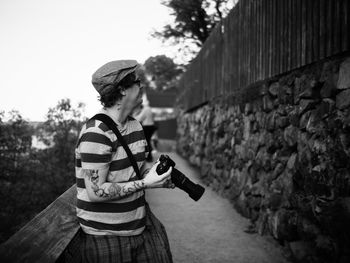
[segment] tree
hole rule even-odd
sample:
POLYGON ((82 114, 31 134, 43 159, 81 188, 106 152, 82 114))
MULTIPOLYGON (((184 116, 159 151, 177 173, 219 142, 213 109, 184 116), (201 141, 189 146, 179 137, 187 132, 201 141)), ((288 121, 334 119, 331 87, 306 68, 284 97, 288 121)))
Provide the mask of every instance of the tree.
POLYGON ((171 43, 176 45, 181 44, 181 51, 195 54, 209 36, 215 25, 225 17, 236 2, 238 1, 236 0, 165 0, 161 3, 169 8, 170 8, 175 19, 173 23, 165 25, 162 30, 153 32, 152 36, 160 39, 164 42, 170 41, 171 43))
POLYGON ((50 184, 53 192, 60 194, 73 184, 75 181, 74 173, 75 147, 82 124, 86 119, 83 115, 85 104, 80 103, 77 108, 73 108, 69 99, 61 99, 55 107, 49 109, 47 116, 47 120, 43 123, 39 129, 39 139, 47 145, 47 148, 37 153, 39 160, 45 166, 46 179, 50 184))
POLYGON ((155 90, 162 91, 176 88, 176 82, 178 77, 183 71, 180 66, 175 63, 172 59, 164 55, 158 55, 154 57, 150 57, 146 60, 144 64, 145 70, 145 74, 151 79, 151 83, 153 83, 155 90))
POLYGON ((4 113, 0 111, 0 167, 1 171, 0 182, 2 186, 0 193, 0 242, 4 241, 38 213, 46 207, 75 182, 74 157, 74 152, 76 143, 80 129, 84 120, 83 114, 84 104, 79 104, 77 108, 73 108, 69 99, 63 99, 54 107, 49 109, 46 121, 34 131, 30 124, 24 120, 18 112, 14 111, 10 113, 9 121, 4 121, 4 113), (36 149, 31 147, 32 135, 36 136, 48 146, 44 149, 36 149))
POLYGON ((10 111, 8 119, 10 120, 6 122, 1 121, 4 117, 4 111, 0 115, 0 167, 1 173, 0 178, 4 179, 8 181, 14 181, 20 170, 23 165, 23 160, 26 154, 30 151, 33 131, 28 122, 24 120, 18 111, 10 111))
POLYGON ((5 121, 5 113, 1 111, 0 116, 0 181, 1 185, 0 198, 0 242, 9 237, 30 215, 29 209, 31 201, 29 197, 34 187, 32 168, 30 164, 31 140, 32 140, 33 130, 28 122, 24 120, 18 111, 11 111, 5 121))

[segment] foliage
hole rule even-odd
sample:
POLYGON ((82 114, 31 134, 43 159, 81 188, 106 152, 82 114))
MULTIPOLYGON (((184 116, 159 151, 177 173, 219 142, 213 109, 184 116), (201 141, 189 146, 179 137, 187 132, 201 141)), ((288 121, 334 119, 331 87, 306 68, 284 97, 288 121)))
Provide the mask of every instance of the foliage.
POLYGON ((154 31, 152 34, 153 37, 161 39, 164 42, 169 41, 173 45, 180 45, 180 53, 185 53, 193 56, 203 44, 210 34, 216 24, 224 18, 232 7, 238 0, 231 1, 227 0, 165 0, 161 3, 168 7, 171 11, 175 19, 174 19, 173 23, 167 24, 159 31, 154 31))
POLYGON ((75 182, 74 169, 74 150, 79 131, 84 120, 83 115, 84 104, 79 104, 77 108, 73 108, 69 99, 65 99, 58 102, 56 106, 49 109, 46 121, 37 127, 33 128, 28 122, 24 121, 18 112, 11 112, 8 123, 4 121, 4 113, 0 114, 0 168, 4 171, 1 175, 0 180, 2 187, 0 194, 0 204, 1 208, 0 217, 0 242, 5 240, 31 219, 35 215, 46 207, 75 182), (32 148, 32 135, 37 137, 48 146, 43 149, 32 148))
MULTIPOLYGON (((1 169, 0 179, 7 181, 12 181, 16 179, 15 177, 21 169, 21 165, 26 153, 28 153, 31 147, 31 143, 33 132, 27 121, 25 121, 17 111, 10 111, 9 116, 10 121, 4 123, 1 117, 0 126, 0 171, 1 169)), ((4 113, 2 115, 4 118, 4 113)))
POLYGON ((146 60, 144 64, 146 76, 149 76, 153 84, 155 89, 160 91, 165 90, 171 89, 176 87, 176 83, 179 76, 182 72, 182 69, 170 58, 164 55, 158 55, 154 57, 150 57, 146 60))
POLYGON ((79 104, 77 109, 73 108, 69 99, 63 99, 54 107, 49 109, 47 115, 47 119, 39 128, 39 140, 43 141, 48 147, 38 153, 38 159, 45 165, 47 176, 47 180, 49 180, 52 189, 55 193, 60 194, 75 182, 74 171, 74 150, 81 126, 84 120, 83 116, 84 104, 79 104))
POLYGON ((2 188, 0 192, 0 204, 1 208, 0 217, 0 228, 1 226, 0 242, 9 233, 14 230, 14 226, 19 224, 23 221, 27 214, 26 211, 30 206, 27 198, 32 188, 31 178, 26 172, 29 168, 29 158, 31 150, 31 142, 33 131, 28 122, 24 120, 17 110, 9 113, 9 121, 5 121, 5 113, 2 111, 0 123, 0 168, 1 172, 0 177, 2 188))

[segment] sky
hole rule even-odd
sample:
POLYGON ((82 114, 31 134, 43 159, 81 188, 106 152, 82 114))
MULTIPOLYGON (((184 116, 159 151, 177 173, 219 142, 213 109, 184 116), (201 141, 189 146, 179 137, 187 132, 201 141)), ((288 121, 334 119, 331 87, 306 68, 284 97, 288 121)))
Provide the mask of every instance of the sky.
POLYGON ((85 116, 93 116, 101 107, 97 99, 98 95, 91 83, 91 75, 101 66, 109 61, 121 59, 135 59, 142 64, 150 56, 165 54, 170 57, 174 57, 176 51, 168 46, 164 46, 160 40, 151 38, 150 34, 153 29, 160 29, 167 23, 171 22, 170 9, 160 4, 161 0, 0 0, 0 111, 18 110, 27 121, 43 121, 49 108, 55 106, 60 99, 70 98, 74 107, 80 102, 86 103, 85 116))

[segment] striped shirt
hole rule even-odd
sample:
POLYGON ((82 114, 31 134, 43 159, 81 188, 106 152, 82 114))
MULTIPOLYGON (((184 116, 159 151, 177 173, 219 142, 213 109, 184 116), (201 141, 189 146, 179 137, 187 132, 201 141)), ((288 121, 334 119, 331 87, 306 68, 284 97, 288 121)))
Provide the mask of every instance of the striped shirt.
MULTIPOLYGON (((110 167, 106 181, 109 182, 125 182, 138 180, 137 176, 132 166, 124 149, 117 139, 116 135, 105 124, 98 120, 89 120, 83 127, 79 136, 79 143, 75 151, 76 163, 77 197, 77 215, 81 226, 84 232, 88 234, 99 235, 111 235, 128 236, 141 234, 145 227, 145 200, 144 191, 138 191, 119 200, 114 201, 96 202, 91 202, 88 197, 84 182, 83 169, 98 169, 110 167)), ((141 124, 129 116, 126 123, 122 128, 119 125, 118 128, 134 156, 140 169, 143 164, 146 156, 147 144, 141 124)))

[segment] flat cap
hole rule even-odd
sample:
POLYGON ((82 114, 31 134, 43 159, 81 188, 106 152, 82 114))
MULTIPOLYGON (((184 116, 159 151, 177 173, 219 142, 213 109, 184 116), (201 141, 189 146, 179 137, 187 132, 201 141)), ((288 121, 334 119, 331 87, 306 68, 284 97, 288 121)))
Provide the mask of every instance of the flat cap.
POLYGON ((127 75, 135 71, 139 65, 136 60, 115 60, 117 61, 112 61, 105 64, 98 69, 92 76, 92 83, 95 88, 99 94, 103 94, 109 88, 117 86, 120 81, 127 75))

